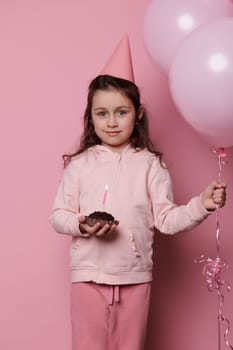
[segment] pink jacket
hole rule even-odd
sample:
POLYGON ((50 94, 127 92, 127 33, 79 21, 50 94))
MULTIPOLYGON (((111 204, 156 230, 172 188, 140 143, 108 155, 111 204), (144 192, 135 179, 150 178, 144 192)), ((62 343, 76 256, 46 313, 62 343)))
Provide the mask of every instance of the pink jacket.
POLYGON ((168 171, 161 166, 159 160, 152 154, 146 150, 136 150, 127 146, 121 154, 113 152, 100 144, 89 149, 72 160, 64 171, 58 190, 50 217, 51 224, 57 232, 71 235, 72 239, 70 251, 71 263, 71 276, 72 282, 89 281, 108 284, 127 284, 148 282, 152 280, 152 245, 155 226, 161 233, 173 234, 177 232, 191 229, 207 217, 209 213, 202 205, 200 196, 192 198, 187 205, 178 206, 174 204, 170 177, 168 171), (106 183, 109 187, 105 206, 105 211, 109 212, 120 222, 115 232, 104 238, 82 234, 79 229, 78 216, 87 215, 92 212, 103 210, 103 199, 106 183))

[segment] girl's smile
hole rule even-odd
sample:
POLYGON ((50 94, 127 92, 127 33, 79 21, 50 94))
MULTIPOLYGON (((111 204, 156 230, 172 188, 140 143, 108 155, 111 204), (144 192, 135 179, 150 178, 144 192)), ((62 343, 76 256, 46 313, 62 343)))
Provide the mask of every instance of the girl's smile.
POLYGON ((107 134, 113 137, 118 135, 120 132, 121 131, 106 131, 107 134))

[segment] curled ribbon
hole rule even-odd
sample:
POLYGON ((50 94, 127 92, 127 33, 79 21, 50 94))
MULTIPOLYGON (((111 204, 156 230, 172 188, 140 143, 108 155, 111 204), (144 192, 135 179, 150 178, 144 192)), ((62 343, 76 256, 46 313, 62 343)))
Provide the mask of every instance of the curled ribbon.
POLYGON ((208 290, 210 291, 214 291, 219 290, 222 286, 226 285, 229 293, 230 289, 230 285, 226 281, 221 278, 221 274, 222 270, 229 267, 225 260, 222 260, 219 256, 214 259, 209 258, 202 255, 199 260, 195 260, 195 262, 200 263, 206 263, 203 268, 202 272, 205 278, 208 290))
MULTIPOLYGON (((198 259, 200 260, 195 260, 196 263, 205 263, 202 272, 205 278, 208 290, 211 292, 216 291, 218 296, 218 350, 221 350, 221 321, 226 323, 224 334, 224 340, 226 345, 232 350, 233 350, 233 346, 232 345, 227 338, 230 330, 230 321, 226 318, 222 312, 222 307, 224 300, 224 296, 222 290, 223 287, 226 287, 228 292, 230 292, 230 287, 229 283, 222 279, 221 274, 222 270, 228 268, 227 262, 219 257, 220 245, 220 227, 219 212, 219 208, 220 207, 216 206, 216 239, 217 257, 214 259, 212 259, 203 255, 198 259)), ((212 148, 212 152, 217 155, 218 159, 218 182, 221 183, 221 178, 222 166, 227 163, 226 159, 225 159, 227 155, 224 148, 216 149, 212 148)))
POLYGON ((225 260, 223 260, 218 256, 214 259, 209 258, 202 255, 199 259, 194 261, 197 263, 205 263, 202 272, 203 276, 204 275, 207 286, 208 291, 212 292, 217 291, 218 297, 218 349, 221 350, 220 322, 225 322, 226 326, 224 333, 224 340, 226 345, 232 350, 233 350, 233 345, 228 341, 228 336, 230 329, 230 322, 225 316, 222 312, 222 305, 224 301, 224 296, 221 289, 225 286, 230 293, 230 287, 229 283, 222 279, 221 275, 221 271, 229 267, 225 260))

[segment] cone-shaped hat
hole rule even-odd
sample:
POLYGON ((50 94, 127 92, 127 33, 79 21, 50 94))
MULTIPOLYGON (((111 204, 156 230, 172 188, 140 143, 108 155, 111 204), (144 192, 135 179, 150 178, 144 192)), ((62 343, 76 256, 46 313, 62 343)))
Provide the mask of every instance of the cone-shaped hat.
POLYGON ((134 75, 130 47, 128 35, 126 34, 121 40, 115 49, 113 53, 107 62, 102 71, 101 74, 106 74, 118 77, 129 80, 133 82, 134 82, 134 75))

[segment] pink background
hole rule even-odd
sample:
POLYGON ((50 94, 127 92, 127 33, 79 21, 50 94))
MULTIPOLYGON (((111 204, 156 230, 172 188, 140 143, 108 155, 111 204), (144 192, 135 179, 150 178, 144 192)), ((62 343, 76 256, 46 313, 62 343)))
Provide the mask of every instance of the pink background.
MULTIPOLYGON (((65 350, 70 350, 70 317, 69 302, 70 290, 68 260, 69 238, 55 233, 49 224, 48 218, 62 169, 61 153, 72 151, 78 141, 81 130, 81 122, 88 84, 93 77, 98 74, 123 35, 128 32, 130 38, 136 81, 141 90, 143 100, 149 112, 152 138, 158 148, 163 152, 173 178, 175 197, 178 203, 186 202, 190 197, 199 193, 213 179, 217 177, 217 161, 209 146, 181 117, 175 109, 170 97, 167 80, 160 72, 147 53, 143 40, 143 23, 145 10, 149 1, 120 0, 116 1, 102 0, 94 1, 52 0, 28 1, 2 0, 0 4, 0 48, 1 181, 0 304, 0 349, 5 350, 65 350)), ((170 348, 182 350, 217 349, 217 294, 208 292, 201 271, 202 267, 193 261, 203 253, 215 258, 215 215, 191 232, 172 236, 155 235, 155 274, 147 350, 166 350, 170 348)), ((228 204, 221 212, 221 256, 227 260, 230 266, 224 273, 224 278, 233 286, 232 230, 231 221, 232 214, 233 156, 232 148, 228 150, 229 164, 224 167, 223 177, 228 185, 228 204)), ((223 310, 233 325, 233 294, 226 294, 223 310)))

